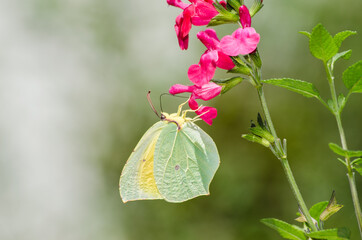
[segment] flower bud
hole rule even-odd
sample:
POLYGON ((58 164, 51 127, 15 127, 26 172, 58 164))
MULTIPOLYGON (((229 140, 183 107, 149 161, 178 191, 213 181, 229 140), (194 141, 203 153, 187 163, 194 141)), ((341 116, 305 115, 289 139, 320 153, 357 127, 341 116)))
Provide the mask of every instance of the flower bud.
POLYGON ((249 141, 258 143, 266 147, 269 147, 270 146, 270 142, 267 140, 263 138, 261 138, 252 134, 244 134, 241 136, 245 139, 249 141))

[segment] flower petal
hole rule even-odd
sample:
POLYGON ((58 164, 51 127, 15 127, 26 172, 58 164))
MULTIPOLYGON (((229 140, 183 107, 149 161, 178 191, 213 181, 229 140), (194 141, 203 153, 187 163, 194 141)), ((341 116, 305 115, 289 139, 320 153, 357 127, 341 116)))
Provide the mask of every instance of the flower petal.
POLYGON ((182 31, 181 30, 181 25, 183 21, 183 13, 179 14, 176 19, 175 29, 179 44, 181 50, 186 50, 188 47, 189 37, 188 33, 186 36, 182 36, 184 35, 182 31))
POLYGON ((195 99, 194 93, 193 95, 192 93, 188 102, 189 103, 189 107, 193 110, 199 109, 197 108, 199 107, 197 101, 195 99))
POLYGON ((196 87, 193 89, 193 93, 196 99, 201 99, 207 101, 215 97, 221 93, 222 87, 212 82, 208 82, 210 83, 205 84, 200 87, 196 87))
POLYGON ((188 35, 190 31, 192 26, 191 17, 192 16, 194 12, 194 8, 193 5, 191 5, 185 9, 182 14, 182 18, 180 22, 180 34, 183 38, 187 36, 188 35))
POLYGON ((198 39, 209 49, 213 50, 217 50, 219 48, 220 42, 214 29, 207 29, 204 31, 200 31, 197 35, 198 39))
POLYGON ((200 115, 200 118, 204 120, 207 124, 212 125, 213 121, 212 120, 217 117, 217 112, 216 108, 206 106, 202 106, 199 110, 196 111, 196 114, 200 115))
POLYGON ((197 26, 201 26, 206 25, 209 23, 212 18, 219 14, 219 13, 212 4, 201 0, 195 1, 195 3, 191 4, 195 6, 194 16, 193 14, 192 18, 192 21, 193 25, 197 26))
POLYGON ((184 9, 190 5, 185 3, 184 3, 180 0, 167 0, 167 3, 172 6, 178 7, 182 9, 184 9))
POLYGON ((220 47, 223 53, 224 53, 229 56, 235 56, 239 55, 239 49, 238 42, 234 37, 230 35, 227 35, 223 37, 220 42, 220 47))
POLYGON ((173 95, 182 93, 187 92, 193 92, 193 91, 195 87, 193 86, 187 86, 179 84, 176 84, 174 85, 169 89, 169 93, 173 95))
POLYGON ((236 56, 240 54, 244 55, 253 52, 256 48, 258 44, 260 39, 260 35, 256 32, 254 28, 248 27, 243 29, 241 28, 237 29, 231 36, 229 35, 225 36, 220 42, 220 47, 223 53, 230 56, 236 56))
POLYGON ((216 68, 216 64, 218 57, 217 51, 209 51, 201 56, 201 58, 199 64, 195 64, 190 66, 188 70, 188 76, 191 82, 200 87, 204 84, 208 83, 212 78, 214 75, 216 68))
POLYGON ((227 3, 224 1, 220 1, 219 3, 226 9, 227 9, 227 3))
POLYGON ((222 69, 229 70, 234 68, 235 66, 234 62, 233 62, 229 56, 220 51, 218 51, 218 56, 217 67, 218 67, 222 69))
POLYGON ((203 106, 199 108, 199 106, 195 99, 195 96, 192 94, 189 100, 189 105, 192 110, 198 110, 194 112, 198 115, 202 115, 199 117, 204 120, 207 124, 212 125, 212 119, 216 118, 217 114, 217 110, 215 108, 206 106, 203 106))

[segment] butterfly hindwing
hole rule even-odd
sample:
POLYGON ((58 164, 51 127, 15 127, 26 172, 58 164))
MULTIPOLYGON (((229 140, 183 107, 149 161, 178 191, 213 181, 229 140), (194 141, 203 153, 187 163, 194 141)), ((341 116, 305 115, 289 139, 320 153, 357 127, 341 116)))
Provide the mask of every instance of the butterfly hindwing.
POLYGON ((209 195, 209 185, 219 165, 219 156, 215 144, 211 138, 194 123, 188 122, 183 126, 181 130, 178 130, 176 124, 170 124, 161 131, 160 135, 155 147, 154 164, 154 174, 157 186, 159 191, 165 200, 172 202, 182 202, 201 195, 209 195))

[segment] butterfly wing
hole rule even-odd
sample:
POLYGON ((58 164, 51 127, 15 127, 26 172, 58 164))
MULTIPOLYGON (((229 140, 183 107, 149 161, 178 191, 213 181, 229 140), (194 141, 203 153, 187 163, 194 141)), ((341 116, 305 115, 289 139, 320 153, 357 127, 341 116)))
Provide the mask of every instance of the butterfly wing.
POLYGON ((193 123, 189 122, 184 125, 182 129, 178 131, 176 124, 168 124, 161 132, 155 147, 154 158, 154 175, 158 190, 165 200, 171 202, 182 202, 201 195, 208 195, 210 183, 219 165, 219 155, 215 144, 211 138, 201 129, 193 123))
POLYGON ((150 128, 143 136, 128 159, 126 164, 123 169, 120 179, 119 187, 122 200, 124 202, 135 200, 156 199, 163 199, 162 195, 159 192, 155 181, 153 172, 154 168, 154 152, 156 144, 161 132, 167 125, 165 122, 159 121, 150 128))

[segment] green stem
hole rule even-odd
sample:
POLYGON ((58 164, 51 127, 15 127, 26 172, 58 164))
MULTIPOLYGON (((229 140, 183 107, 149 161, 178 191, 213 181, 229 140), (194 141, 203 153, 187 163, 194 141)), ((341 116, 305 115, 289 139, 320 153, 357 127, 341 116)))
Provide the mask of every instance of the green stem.
MULTIPOLYGON (((317 227, 314 224, 312 218, 304 201, 296 182, 291 169, 286 155, 281 144, 280 140, 275 142, 278 149, 279 154, 278 158, 280 159, 282 166, 287 178, 291 188, 300 208, 304 215, 312 231, 317 231, 317 227)), ((262 85, 257 87, 258 93, 259 98, 263 109, 264 115, 268 124, 271 133, 275 139, 279 139, 278 137, 271 118, 266 101, 262 85)))
MULTIPOLYGON (((341 108, 338 104, 337 96, 335 88, 334 79, 332 72, 328 67, 326 63, 324 63, 325 69, 327 74, 327 78, 329 83, 331 94, 334 106, 333 113, 335 117, 337 124, 339 132, 341 142, 343 150, 348 150, 347 142, 346 139, 341 119, 341 108)), ((350 157, 346 155, 345 161, 347 168, 347 175, 349 182, 353 202, 356 216, 361 238, 362 240, 362 213, 359 201, 357 190, 353 169, 351 165, 350 157)))

